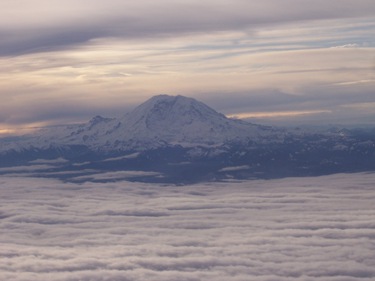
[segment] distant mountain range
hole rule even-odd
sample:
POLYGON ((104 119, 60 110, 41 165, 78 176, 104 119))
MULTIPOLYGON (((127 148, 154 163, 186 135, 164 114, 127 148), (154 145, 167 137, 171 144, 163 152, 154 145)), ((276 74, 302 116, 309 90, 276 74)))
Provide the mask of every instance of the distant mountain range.
POLYGON ((93 180, 98 181, 119 180, 123 179, 154 182, 187 183, 214 180, 285 177, 286 176, 307 176, 343 172, 375 171, 375 130, 340 130, 317 133, 301 130, 290 130, 253 124, 240 120, 230 119, 197 100, 181 96, 160 95, 152 98, 120 118, 105 118, 98 115, 84 124, 44 128, 34 134, 18 137, 0 139, 0 174, 24 173, 35 176, 56 177, 66 180, 77 181, 93 180))

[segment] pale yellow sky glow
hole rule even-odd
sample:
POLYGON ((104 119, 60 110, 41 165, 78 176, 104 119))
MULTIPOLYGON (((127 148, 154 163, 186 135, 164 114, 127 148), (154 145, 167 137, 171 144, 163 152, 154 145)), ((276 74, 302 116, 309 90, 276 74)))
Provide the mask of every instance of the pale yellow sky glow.
POLYGON ((12 129, 0 129, 0 135, 7 135, 16 133, 16 130, 12 129))
POLYGON ((14 131, 18 127, 32 127, 34 123, 53 124, 83 122, 98 114, 117 118, 152 96, 159 94, 184 95, 199 99, 215 109, 228 115, 245 117, 245 113, 264 118, 287 117, 330 112, 332 117, 337 113, 346 115, 345 119, 371 120, 375 116, 367 115, 353 107, 347 113, 343 109, 346 105, 372 102, 374 98, 375 80, 375 7, 370 0, 331 0, 338 3, 345 3, 340 10, 332 9, 335 5, 325 7, 326 2, 318 0, 320 5, 303 0, 286 0, 282 6, 277 0, 253 1, 211 1, 185 1, 177 2, 162 0, 133 2, 109 0, 100 4, 92 3, 87 11, 84 0, 67 1, 62 10, 57 2, 38 0, 46 8, 41 12, 28 2, 15 6, 13 2, 4 1, 0 6, 8 15, 0 20, 5 31, 13 35, 0 42, 0 134, 14 131), (24 15, 24 22, 16 21, 11 15, 19 10, 19 14, 24 15), (30 9, 34 11, 32 16, 26 16, 30 9), (186 8, 195 16, 187 16, 186 8), (293 11, 287 9, 288 5, 293 5, 293 11))
POLYGON ((51 124, 48 122, 40 122, 38 123, 30 123, 20 124, 9 126, 2 126, 0 129, 0 136, 4 136, 17 135, 23 135, 31 133, 36 131, 49 125, 51 124))

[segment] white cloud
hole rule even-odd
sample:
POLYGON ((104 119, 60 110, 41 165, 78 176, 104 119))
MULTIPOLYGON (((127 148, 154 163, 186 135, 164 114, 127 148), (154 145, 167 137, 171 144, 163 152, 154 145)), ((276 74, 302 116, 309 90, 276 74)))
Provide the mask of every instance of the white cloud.
POLYGON ((375 174, 345 174, 313 178, 296 178, 266 181, 248 181, 237 183, 211 183, 188 186, 163 186, 124 182, 75 184, 46 179, 0 177, 0 275, 4 280, 25 281, 118 280, 174 280, 263 281, 268 280, 339 281, 372 280, 375 276, 374 262, 375 212, 373 205, 375 194, 373 187, 375 174))
POLYGON ((219 170, 219 172, 224 172, 237 171, 246 170, 250 169, 250 166, 246 165, 242 166, 236 166, 226 167, 219 170))
POLYGON ((352 44, 348 43, 350 44, 346 44, 338 46, 332 47, 335 48, 356 48, 360 47, 360 45, 356 43, 350 43, 352 44))
POLYGON ((56 167, 57 166, 46 164, 39 164, 41 165, 36 165, 20 166, 16 166, 10 167, 0 168, 0 172, 10 173, 17 172, 28 172, 41 171, 51 169, 55 169, 56 167))
POLYGON ((63 164, 69 162, 69 161, 61 157, 54 159, 37 159, 29 162, 29 163, 34 164, 63 164))
POLYGON ((110 158, 108 158, 102 161, 106 162, 115 161, 128 159, 132 159, 137 158, 140 154, 141 153, 138 152, 134 153, 118 157, 110 158))
POLYGON ((79 176, 74 178, 74 180, 89 180, 87 181, 94 180, 115 180, 131 178, 138 177, 161 177, 162 175, 161 173, 150 171, 114 171, 116 172, 111 172, 97 173, 90 175, 79 176))

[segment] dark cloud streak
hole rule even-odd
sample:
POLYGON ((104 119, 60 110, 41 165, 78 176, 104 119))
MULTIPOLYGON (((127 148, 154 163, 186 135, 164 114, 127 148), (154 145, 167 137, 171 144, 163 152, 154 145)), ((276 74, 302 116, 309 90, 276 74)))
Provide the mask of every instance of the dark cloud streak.
MULTIPOLYGON (((128 39, 140 39, 182 36, 193 33, 208 33, 224 31, 247 31, 260 25, 312 20, 373 16, 375 12, 373 2, 365 0, 359 1, 347 0, 315 1, 287 0, 282 2, 271 0, 259 2, 238 0, 234 1, 223 1, 207 1, 140 1, 136 3, 129 1, 106 1, 105 5, 101 4, 96 7, 94 3, 82 1, 62 4, 67 6, 71 5, 71 11, 74 16, 69 14, 69 9, 64 13, 59 10, 59 5, 49 7, 41 12, 36 7, 31 7, 30 15, 16 21, 11 20, 0 29, 3 38, 8 38, 0 43, 0 55, 7 56, 69 48, 82 44, 90 40, 98 38, 116 37, 128 39), (49 22, 34 20, 35 19, 47 17, 49 22), (85 7, 84 3, 90 7, 85 7)), ((31 4, 24 4, 26 9, 31 4)), ((31 5, 37 6, 37 2, 31 5)), ((23 9, 22 5, 19 9, 23 9)))

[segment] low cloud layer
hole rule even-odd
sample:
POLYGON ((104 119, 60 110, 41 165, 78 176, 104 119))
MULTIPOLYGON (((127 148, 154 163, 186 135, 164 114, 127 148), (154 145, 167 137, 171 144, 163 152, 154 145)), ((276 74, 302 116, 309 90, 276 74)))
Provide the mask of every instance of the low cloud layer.
POLYGON ((88 182, 83 184, 63 183, 55 180, 15 177, 1 177, 0 182, 1 197, 0 202, 0 274, 4 280, 26 281, 61 280, 112 280, 220 280, 310 280, 339 281, 370 280, 375 278, 374 242, 375 232, 373 203, 375 199, 373 186, 374 174, 354 174, 311 178, 207 184, 180 187, 162 186, 123 182, 101 184, 88 182))

